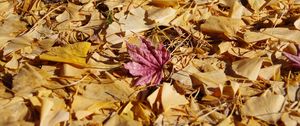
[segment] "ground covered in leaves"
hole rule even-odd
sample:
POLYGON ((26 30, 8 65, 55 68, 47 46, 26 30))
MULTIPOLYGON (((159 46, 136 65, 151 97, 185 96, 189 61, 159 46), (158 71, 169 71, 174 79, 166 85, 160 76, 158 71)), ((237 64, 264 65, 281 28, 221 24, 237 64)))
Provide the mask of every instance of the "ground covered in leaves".
POLYGON ((0 126, 32 126, 36 125, 45 126, 100 126, 177 125, 218 125, 223 126, 236 125, 240 126, 277 125, 295 126, 300 124, 300 93, 299 89, 300 47, 300 0, 294 0, 121 0, 0 0, 0 66, 0 76, 1 80, 0 89, 0 126))

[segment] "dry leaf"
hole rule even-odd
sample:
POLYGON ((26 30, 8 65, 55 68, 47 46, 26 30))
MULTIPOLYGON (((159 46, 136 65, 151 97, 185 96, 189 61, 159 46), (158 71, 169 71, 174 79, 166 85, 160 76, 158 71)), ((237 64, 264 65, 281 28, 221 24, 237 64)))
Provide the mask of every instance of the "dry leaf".
POLYGON ((229 37, 235 36, 235 35, 244 24, 242 20, 218 16, 210 16, 205 22, 205 23, 201 25, 201 30, 204 32, 214 34, 223 34, 229 37))
POLYGON ((263 0, 247 0, 250 6, 254 11, 258 12, 261 8, 266 2, 263 0))
POLYGON ((40 124, 38 125, 45 126, 54 126, 58 123, 65 121, 67 121, 69 118, 69 112, 63 111, 64 110, 56 111, 51 111, 52 108, 54 104, 54 102, 50 100, 45 98, 46 99, 42 99, 41 113, 40 120, 40 124))
POLYGON ((149 29, 153 27, 154 26, 146 25, 146 22, 144 20, 145 13, 146 11, 140 7, 138 8, 137 8, 129 10, 130 13, 126 16, 120 16, 119 23, 120 21, 122 31, 125 31, 125 36, 132 35, 134 33, 136 33, 144 31, 149 29))
POLYGON ((196 68, 192 65, 191 64, 187 66, 178 72, 173 74, 171 77, 173 79, 178 81, 183 84, 190 86, 192 86, 192 81, 190 77, 190 75, 193 73, 197 73, 194 71, 198 71, 197 68, 196 68))
POLYGON ((272 36, 259 32, 254 32, 248 31, 244 33, 244 38, 245 42, 249 43, 256 42, 264 40, 271 38, 273 38, 272 36))
POLYGON ((86 57, 88 52, 91 45, 90 43, 86 42, 80 42, 78 43, 67 45, 64 47, 53 47, 48 50, 48 52, 42 54, 40 57, 41 60, 45 60, 57 62, 61 62, 73 64, 77 65, 86 66, 86 57))
POLYGON ((13 82, 13 86, 12 91, 14 91, 16 96, 22 96, 27 95, 35 90, 35 88, 42 87, 40 86, 45 85, 48 83, 46 79, 47 79, 48 75, 45 71, 39 69, 32 66, 28 64, 25 65, 25 66, 21 68, 20 72, 14 77, 13 82))
POLYGON ((167 111, 171 108, 181 105, 187 104, 188 102, 188 100, 182 95, 178 93, 177 92, 174 88, 173 86, 172 86, 168 83, 164 83, 162 87, 159 88, 149 96, 148 96, 147 100, 150 104, 151 106, 157 110, 160 110, 160 107, 163 108, 163 111, 167 111))
POLYGON ((229 9, 231 9, 230 12, 230 17, 233 18, 237 19, 241 19, 245 8, 240 1, 234 1, 234 2, 231 8, 229 9))
POLYGON ((280 120, 281 115, 281 111, 284 105, 285 99, 283 95, 276 95, 267 90, 265 93, 258 97, 251 97, 248 101, 247 99, 246 103, 242 106, 241 111, 243 114, 244 115, 253 116, 255 117, 271 123, 276 123, 279 118, 280 120))
POLYGON ((269 35, 276 38, 289 41, 297 43, 300 43, 300 31, 296 30, 291 30, 287 28, 268 28, 264 30, 263 29, 262 33, 269 35))
POLYGON ((267 52, 264 50, 256 49, 258 50, 251 50, 243 48, 237 47, 233 47, 227 50, 229 54, 230 54, 237 57, 242 57, 253 58, 262 56, 266 54, 267 52))
POLYGON ((116 114, 110 118, 104 125, 105 126, 142 126, 142 123, 132 119, 132 118, 129 117, 125 115, 120 115, 116 114))
POLYGON ((286 126, 297 126, 297 121, 293 119, 289 116, 292 116, 288 113, 283 113, 281 117, 281 119, 286 126))
POLYGON ((222 91, 223 87, 223 86, 227 80, 227 78, 224 72, 225 71, 219 70, 215 70, 217 71, 214 71, 202 73, 199 70, 197 73, 193 73, 192 76, 196 79, 200 81, 208 88, 220 88, 222 91))
POLYGON ((163 25, 168 26, 170 21, 174 19, 176 16, 176 10, 172 8, 168 7, 169 8, 154 8, 152 9, 147 11, 148 13, 148 18, 154 21, 155 21, 155 25, 163 25))
POLYGON ((278 65, 274 65, 269 67, 263 68, 259 71, 259 77, 266 80, 271 80, 269 79, 274 78, 278 76, 279 74, 280 76, 280 69, 281 65, 280 64, 278 65))
POLYGON ((19 97, 15 97, 15 98, 9 100, 7 99, 0 99, 0 114, 3 116, 0 119, 0 125, 14 125, 15 122, 15 125, 18 121, 22 121, 23 119, 25 122, 26 115, 28 112, 28 108, 25 104, 24 100, 23 99, 19 97))
POLYGON ((294 27, 299 30, 300 30, 300 18, 298 18, 294 23, 294 27))
POLYGON ((81 78, 82 76, 87 70, 82 68, 78 68, 74 66, 67 64, 63 64, 62 70, 60 75, 63 76, 68 77, 81 78))
POLYGON ((236 61, 232 63, 232 68, 235 72, 237 74, 247 78, 251 80, 256 80, 259 74, 259 72, 261 68, 263 60, 263 59, 258 57, 256 58, 248 59, 244 59, 236 61))

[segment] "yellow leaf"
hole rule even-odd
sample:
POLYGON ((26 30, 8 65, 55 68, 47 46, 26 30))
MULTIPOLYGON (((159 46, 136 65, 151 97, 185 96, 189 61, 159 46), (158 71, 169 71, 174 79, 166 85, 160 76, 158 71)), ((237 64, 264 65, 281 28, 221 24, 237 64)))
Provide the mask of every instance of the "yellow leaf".
POLYGON ((221 34, 219 33, 226 35, 228 37, 230 37, 235 36, 235 35, 244 24, 242 20, 219 16, 212 16, 208 18, 205 23, 201 25, 201 30, 206 33, 215 34, 221 34))
POLYGON ((115 114, 115 115, 111 117, 108 121, 104 123, 104 126, 142 126, 142 123, 137 121, 132 118, 125 115, 121 115, 115 114))
POLYGON ((281 65, 279 64, 280 65, 275 65, 261 69, 259 73, 259 77, 266 80, 270 80, 270 79, 274 78, 279 75, 280 77, 280 71, 281 65))
POLYGON ((15 92, 15 95, 20 96, 28 95, 29 94, 37 88, 48 83, 46 79, 48 78, 48 74, 44 71, 28 64, 25 65, 25 66, 21 68, 19 73, 14 77, 13 82, 13 86, 12 91, 15 92))
POLYGON ((248 59, 244 59, 236 61, 232 63, 232 68, 236 73, 237 74, 247 78, 251 80, 256 80, 259 74, 259 70, 260 71, 263 60, 261 58, 257 57, 257 58, 248 59))
POLYGON ((41 112, 40 119, 40 125, 43 126, 52 126, 56 125, 56 124, 61 122, 66 121, 69 119, 69 112, 67 112, 64 110, 62 110, 54 111, 53 108, 55 104, 55 102, 49 99, 45 98, 43 99, 42 100, 41 112))
POLYGON ((163 87, 161 87, 154 92, 148 97, 147 96, 147 100, 150 104, 153 109, 160 110, 160 109, 162 105, 163 111, 166 111, 170 109, 171 108, 176 107, 180 105, 183 105, 188 103, 188 101, 185 97, 185 96, 180 94, 175 90, 173 86, 172 87, 169 83, 165 83, 164 82, 163 87))
POLYGON ((267 90, 265 93, 258 97, 251 97, 248 101, 247 99, 246 103, 242 106, 241 111, 243 114, 244 115, 253 116, 257 118, 261 119, 268 122, 277 122, 281 115, 281 111, 283 107, 285 101, 285 97, 282 95, 276 95, 267 90))
POLYGON ((279 39, 284 40, 285 40, 293 42, 300 43, 300 31, 298 30, 291 30, 288 28, 280 27, 282 28, 266 28, 262 33, 266 34, 279 39))
POLYGON ((46 60, 51 61, 68 63, 83 66, 87 66, 86 61, 86 57, 89 49, 91 45, 89 42, 78 42, 80 43, 71 44, 64 47, 53 47, 48 50, 49 51, 45 53, 39 56, 41 60, 46 60))

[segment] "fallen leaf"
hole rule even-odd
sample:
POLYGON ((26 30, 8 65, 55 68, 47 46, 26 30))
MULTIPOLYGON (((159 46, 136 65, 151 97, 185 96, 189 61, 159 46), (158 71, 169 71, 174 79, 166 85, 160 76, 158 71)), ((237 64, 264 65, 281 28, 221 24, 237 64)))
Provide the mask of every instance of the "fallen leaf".
POLYGON ((129 10, 130 13, 126 16, 120 16, 119 23, 120 21, 122 31, 125 31, 125 36, 132 35, 134 33, 136 33, 147 30, 154 27, 155 26, 146 25, 145 19, 144 21, 146 11, 143 8, 139 7, 137 8, 136 8, 129 10))
POLYGON ((104 123, 104 126, 142 126, 142 123, 135 120, 131 118, 126 115, 121 115, 115 114, 115 115, 111 117, 108 121, 104 123))
POLYGON ((250 43, 256 42, 264 40, 271 38, 273 38, 272 36, 259 32, 254 32, 248 31, 244 33, 244 38, 245 42, 250 43))
POLYGON ((39 56, 41 60, 45 60, 57 62, 61 62, 73 64, 83 66, 87 66, 86 61, 86 57, 91 44, 87 42, 78 42, 78 43, 67 45, 64 47, 53 47, 48 50, 48 52, 44 53, 43 54, 39 56))
MULTIPOLYGON (((228 80, 226 75, 223 70, 214 70, 216 71, 212 71, 203 73, 199 71, 195 73, 192 74, 193 77, 203 83, 206 88, 220 88, 221 92, 222 92, 223 87, 226 81, 228 80)), ((198 85, 200 84, 194 83, 194 85, 198 85)))
POLYGON ((229 14, 231 18, 240 19, 242 18, 243 13, 245 9, 245 8, 240 1, 234 1, 234 2, 230 9, 230 14, 229 14))
POLYGON ((257 118, 261 119, 270 123, 275 123, 280 119, 281 115, 281 111, 284 105, 285 99, 283 95, 278 95, 274 94, 267 90, 265 93, 258 97, 251 97, 248 101, 247 99, 246 103, 242 106, 241 111, 243 114, 244 115, 253 116, 257 118))
POLYGON ((161 25, 168 26, 171 20, 173 20, 176 16, 176 10, 172 8, 168 7, 169 8, 155 8, 148 10, 147 11, 149 16, 147 17, 150 19, 154 21, 155 21, 155 25, 161 25))
POLYGON ((219 34, 223 34, 229 37, 233 37, 240 29, 244 24, 242 20, 240 19, 236 19, 219 16, 210 16, 205 22, 205 23, 201 25, 201 31, 206 32, 204 33, 219 34))
POLYGON ((297 43, 300 43, 300 31, 296 30, 291 30, 287 28, 281 28, 283 27, 279 28, 281 27, 277 28, 267 28, 262 31, 262 33, 269 35, 276 38, 289 41, 297 43))
POLYGON ((288 113, 283 113, 281 117, 282 122, 287 126, 297 126, 297 121, 295 120, 290 117, 291 115, 288 113))
POLYGON ((275 79, 275 77, 280 76, 280 69, 281 65, 280 64, 278 65, 274 65, 269 67, 263 68, 259 71, 259 77, 263 79, 268 80, 273 79, 271 78, 275 79))
POLYGON ((299 30, 300 30, 300 18, 298 18, 294 23, 294 27, 299 30))
POLYGON ((25 66, 21 68, 20 72, 14 77, 13 82, 13 86, 12 91, 15 92, 15 95, 20 96, 28 95, 28 94, 32 93, 35 89, 36 88, 43 86, 41 85, 45 85, 48 83, 46 79, 47 79, 48 75, 45 71, 39 69, 32 66, 28 64, 25 65, 25 66))
POLYGON ((257 58, 248 59, 244 59, 236 61, 232 63, 232 68, 236 73, 237 74, 247 78, 251 80, 256 80, 259 74, 259 72, 261 68, 263 60, 262 58, 256 57, 257 58))
POLYGON ((262 8, 260 7, 264 7, 263 6, 266 2, 262 0, 256 1, 258 0, 247 0, 251 8, 256 12, 257 12, 262 8))
POLYGON ((128 43, 127 46, 128 52, 133 61, 128 63, 124 65, 125 68, 129 70, 130 74, 134 76, 138 76, 139 77, 135 83, 137 85, 142 85, 150 83, 150 85, 158 85, 162 79, 163 77, 163 69, 164 65, 168 62, 170 58, 170 54, 163 46, 163 44, 159 44, 157 49, 156 47, 156 49, 152 47, 152 42, 144 38, 140 37, 142 43, 140 47, 135 46, 137 45, 132 45, 128 43))
POLYGON ((62 69, 60 74, 61 76, 68 77, 81 78, 84 73, 88 71, 87 70, 82 68, 78 68, 75 66, 74 66, 67 64, 63 64, 62 69))
POLYGON ((43 99, 42 100, 41 112, 40 119, 40 124, 38 125, 45 126, 54 126, 58 123, 65 121, 67 121, 69 118, 69 112, 63 111, 64 110, 55 111, 51 111, 52 107, 54 106, 54 102, 48 99, 45 98, 43 99))
POLYGON ((188 102, 188 100, 182 95, 178 93, 177 92, 173 86, 172 86, 168 83, 164 83, 162 87, 159 88, 149 96, 148 95, 147 100, 154 109, 159 111, 161 106, 164 112, 167 111, 172 108, 177 106, 187 104, 188 102))
POLYGON ((19 121, 25 120, 27 114, 29 109, 28 108, 25 104, 24 100, 23 99, 19 97, 16 97, 9 100, 7 99, 0 99, 0 114, 2 114, 2 117, 0 119, 0 125, 7 125, 11 124, 16 123, 19 121))

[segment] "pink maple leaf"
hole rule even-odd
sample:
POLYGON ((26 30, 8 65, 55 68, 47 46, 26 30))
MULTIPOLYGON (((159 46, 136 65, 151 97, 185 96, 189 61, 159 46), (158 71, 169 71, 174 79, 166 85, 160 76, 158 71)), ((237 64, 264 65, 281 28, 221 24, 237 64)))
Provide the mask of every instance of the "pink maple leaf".
POLYGON ((297 55, 293 55, 289 53, 285 52, 282 53, 287 57, 287 58, 293 62, 293 64, 292 65, 297 68, 300 68, 300 45, 298 45, 297 51, 297 55))
POLYGON ((139 37, 142 43, 140 47, 127 43, 127 49, 130 56, 133 62, 129 62, 123 66, 129 70, 130 74, 134 76, 139 77, 134 84, 138 85, 142 85, 146 84, 157 85, 159 84, 163 77, 163 66, 169 61, 170 57, 170 53, 162 46, 164 45, 159 43, 158 48, 154 48, 151 43, 151 41, 147 40, 143 37, 139 37))

